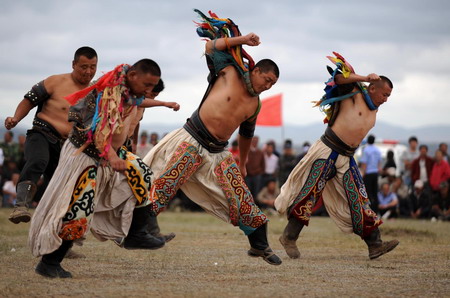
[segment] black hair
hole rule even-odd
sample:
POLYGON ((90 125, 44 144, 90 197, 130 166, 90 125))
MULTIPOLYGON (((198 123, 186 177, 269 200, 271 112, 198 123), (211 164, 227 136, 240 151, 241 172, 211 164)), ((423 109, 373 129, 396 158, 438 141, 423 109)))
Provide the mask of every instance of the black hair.
POLYGON ((367 139, 367 143, 370 144, 374 144, 375 140, 375 136, 371 135, 369 135, 367 139))
POLYGON ((162 92, 165 88, 165 87, 164 83, 162 79, 160 79, 158 83, 155 86, 152 91, 153 92, 158 93, 162 92))
POLYGON ((261 71, 262 73, 273 72, 278 79, 279 77, 279 69, 276 63, 273 61, 269 59, 263 59, 256 63, 255 68, 258 67, 261 71))
POLYGON ((419 146, 419 150, 421 150, 421 148, 425 148, 428 152, 428 146, 424 144, 423 144, 419 146))
POLYGON ((393 88, 393 84, 391 80, 385 76, 381 75, 379 76, 382 81, 388 84, 388 85, 392 90, 393 88))
POLYGON ((96 51, 92 48, 87 46, 83 46, 76 50, 75 54, 74 55, 74 61, 79 61, 77 60, 81 57, 79 56, 84 56, 90 59, 97 57, 98 57, 96 51))
POLYGON ((154 61, 150 59, 145 58, 140 60, 133 65, 130 70, 134 70, 138 72, 146 74, 149 73, 154 76, 161 76, 161 70, 158 64, 154 61))
POLYGON ((418 142, 418 141, 417 137, 413 136, 412 136, 408 139, 408 143, 412 142, 413 141, 418 142))

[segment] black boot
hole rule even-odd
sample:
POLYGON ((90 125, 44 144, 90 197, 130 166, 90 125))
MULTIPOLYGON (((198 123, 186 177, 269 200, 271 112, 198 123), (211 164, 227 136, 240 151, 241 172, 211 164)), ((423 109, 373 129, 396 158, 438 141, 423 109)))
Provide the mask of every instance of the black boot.
POLYGON ((268 263, 272 265, 280 265, 282 262, 280 258, 275 254, 269 246, 267 238, 267 223, 257 228, 253 233, 251 233, 248 237, 251 247, 249 251, 248 250, 248 255, 254 257, 261 257, 268 263))
POLYGON ((291 217, 288 221, 288 223, 285 228, 282 235, 280 236, 279 240, 286 252, 290 258, 295 259, 300 258, 300 252, 297 247, 296 242, 302 229, 304 225, 298 221, 295 217, 291 217))
POLYGON ((149 226, 149 230, 148 230, 151 235, 157 238, 161 239, 166 243, 170 241, 176 236, 175 233, 163 234, 160 231, 159 225, 157 220, 157 216, 152 214, 150 215, 149 226))
POLYGON ((381 239, 381 235, 380 231, 377 227, 376 229, 372 231, 370 235, 364 238, 364 240, 368 247, 369 253, 369 257, 370 259, 374 259, 380 257, 380 256, 389 252, 395 248, 399 243, 399 241, 397 240, 392 240, 387 242, 383 242, 381 239))
POLYGON ((17 224, 21 222, 29 222, 31 218, 31 214, 28 210, 30 204, 36 192, 37 188, 36 184, 30 181, 23 181, 18 183, 16 189, 17 193, 16 198, 16 203, 13 212, 9 215, 9 220, 14 223, 17 224))
POLYGON ((163 247, 165 244, 165 240, 157 238, 153 236, 148 232, 152 213, 150 205, 143 207, 134 209, 132 221, 128 234, 123 243, 126 249, 157 249, 163 247))
POLYGON ((53 252, 49 254, 43 255, 41 260, 35 269, 35 272, 43 276, 51 278, 57 278, 55 277, 64 278, 71 278, 72 274, 62 268, 60 264, 64 258, 68 250, 72 247, 73 241, 63 240, 62 244, 58 249, 53 252))

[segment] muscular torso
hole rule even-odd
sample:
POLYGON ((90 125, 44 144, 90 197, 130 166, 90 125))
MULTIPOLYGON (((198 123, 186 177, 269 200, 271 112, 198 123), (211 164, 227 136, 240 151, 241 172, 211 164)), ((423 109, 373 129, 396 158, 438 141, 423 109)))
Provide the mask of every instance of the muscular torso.
POLYGON ((210 133, 221 141, 229 140, 234 131, 246 120, 254 114, 258 106, 258 98, 251 96, 248 92, 241 76, 233 66, 228 66, 221 71, 213 87, 201 108, 199 112, 201 119, 210 133))
POLYGON ((50 98, 44 102, 42 110, 36 115, 41 119, 49 123, 60 133, 62 137, 66 138, 69 134, 72 128, 73 124, 68 121, 69 103, 63 98, 86 87, 75 83, 71 77, 70 73, 67 74, 55 75, 48 78, 44 82, 45 87, 50 96, 50 98))
MULTIPOLYGON (((359 93, 342 101, 340 106, 340 110, 335 122, 331 128, 338 137, 348 145, 352 147, 357 147, 375 124, 377 110, 371 111, 367 106, 361 93, 359 93)), ((356 89, 352 91, 358 91, 356 89)))

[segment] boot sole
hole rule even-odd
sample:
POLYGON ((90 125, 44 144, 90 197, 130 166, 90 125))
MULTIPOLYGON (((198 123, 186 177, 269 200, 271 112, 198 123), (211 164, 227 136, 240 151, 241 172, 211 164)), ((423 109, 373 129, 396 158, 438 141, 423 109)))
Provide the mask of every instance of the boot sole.
POLYGON ((375 255, 370 256, 368 257, 372 260, 377 258, 391 251, 397 247, 399 243, 399 241, 396 241, 398 242, 394 244, 386 249, 386 250, 379 253, 375 255))
POLYGON ((150 247, 152 248, 146 247, 128 247, 125 245, 122 247, 128 250, 154 250, 159 249, 165 246, 165 244, 163 244, 163 245, 155 247, 150 247))
POLYGON ((30 221, 31 219, 31 217, 26 215, 21 215, 23 216, 11 217, 9 218, 9 222, 10 221, 15 224, 19 224, 20 222, 24 222, 26 223, 30 221))

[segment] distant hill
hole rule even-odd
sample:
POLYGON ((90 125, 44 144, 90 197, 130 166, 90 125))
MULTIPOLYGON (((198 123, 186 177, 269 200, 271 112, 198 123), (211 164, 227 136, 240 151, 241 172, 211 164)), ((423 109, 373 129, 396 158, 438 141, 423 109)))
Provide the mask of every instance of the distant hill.
MULTIPOLYGON (((450 144, 450 125, 439 125, 427 126, 410 129, 386 123, 380 121, 369 133, 374 134, 376 138, 383 139, 397 140, 401 143, 407 143, 408 138, 414 135, 419 139, 419 143, 432 144, 443 142, 450 144)), ((326 128, 325 124, 318 123, 314 124, 297 126, 293 125, 286 125, 282 128, 278 127, 269 127, 257 126, 255 134, 260 137, 262 143, 270 139, 274 140, 279 144, 283 143, 283 139, 291 138, 297 147, 306 141, 313 142, 321 136, 326 128)), ((150 133, 155 132, 161 136, 169 132, 182 126, 182 124, 166 125, 162 125, 154 123, 148 123, 142 122, 140 131, 145 130, 150 133)), ((24 127, 19 125, 14 130, 16 140, 18 134, 25 134, 28 127, 24 127)), ((0 127, 0 133, 2 137, 6 130, 2 124, 0 127)))

